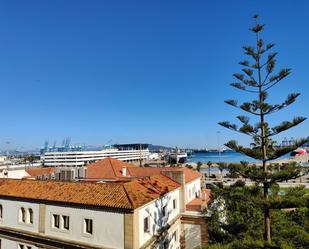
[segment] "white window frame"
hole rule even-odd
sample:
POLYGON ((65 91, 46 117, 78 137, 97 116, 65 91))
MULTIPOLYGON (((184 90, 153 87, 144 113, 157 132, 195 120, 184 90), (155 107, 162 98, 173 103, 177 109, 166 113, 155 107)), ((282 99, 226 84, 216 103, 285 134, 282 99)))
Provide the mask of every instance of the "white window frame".
POLYGON ((28 208, 27 211, 27 217, 26 215, 27 220, 27 224, 29 224, 33 225, 34 221, 34 213, 32 208, 28 208))
POLYGON ((24 224, 26 224, 27 218, 26 212, 26 208, 22 207, 20 207, 18 211, 19 212, 18 217, 19 223, 24 224))
POLYGON ((85 217, 83 219, 83 235, 85 235, 89 237, 89 236, 93 236, 94 234, 94 220, 93 218, 85 217), (91 221, 91 233, 87 232, 87 220, 91 221))
POLYGON ((52 214, 52 228, 56 229, 60 229, 61 228, 60 224, 61 222, 60 218, 61 220, 61 215, 59 214, 52 214), (56 226, 56 222, 54 221, 56 221, 55 217, 58 217, 58 226, 56 226))
POLYGON ((18 249, 32 249, 33 247, 34 246, 26 244, 20 243, 18 243, 18 249))
POLYGON ((61 228, 66 231, 69 231, 70 229, 70 216, 68 215, 61 215, 62 224, 61 228), (65 217, 67 217, 68 221, 68 228, 65 227, 65 217))

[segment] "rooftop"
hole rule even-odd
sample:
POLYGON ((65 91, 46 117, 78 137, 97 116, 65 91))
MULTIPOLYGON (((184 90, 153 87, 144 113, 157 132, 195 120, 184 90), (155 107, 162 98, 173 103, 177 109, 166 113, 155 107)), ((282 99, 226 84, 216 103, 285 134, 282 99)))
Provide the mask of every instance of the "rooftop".
POLYGON ((39 201, 50 202, 69 203, 74 204, 94 206, 121 209, 127 209, 131 210, 142 206, 156 199, 165 194, 178 188, 179 184, 168 177, 161 174, 148 177, 137 179, 124 183, 92 183, 45 181, 6 179, 0 180, 0 197, 7 197, 27 199, 39 201))
POLYGON ((46 167, 42 168, 29 168, 25 169, 26 173, 30 175, 25 177, 26 178, 34 178, 38 176, 46 175, 50 174, 55 173, 55 168, 53 167, 46 167))
POLYGON ((116 159, 110 158, 107 158, 100 160, 87 166, 87 178, 106 179, 110 179, 122 177, 122 169, 125 168, 129 169, 127 168, 138 167, 136 166, 116 159))
POLYGON ((87 178, 94 179, 119 179, 123 178, 122 172, 123 168, 126 168, 126 178, 133 177, 143 177, 155 175, 163 173, 165 171, 183 171, 185 176, 185 182, 188 183, 192 181, 201 177, 200 173, 194 170, 189 169, 185 167, 164 167, 160 168, 150 167, 140 167, 115 159, 110 158, 106 158, 91 164, 87 165, 87 178))

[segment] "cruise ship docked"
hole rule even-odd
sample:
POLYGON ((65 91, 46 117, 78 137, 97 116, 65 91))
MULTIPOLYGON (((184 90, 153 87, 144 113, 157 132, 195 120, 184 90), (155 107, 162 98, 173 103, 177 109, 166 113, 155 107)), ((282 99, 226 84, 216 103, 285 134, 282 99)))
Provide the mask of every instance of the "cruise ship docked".
POLYGON ((149 154, 148 144, 120 144, 118 145, 114 145, 114 148, 105 149, 96 151, 70 151, 58 152, 60 151, 52 152, 46 152, 41 156, 44 166, 83 166, 88 164, 108 157, 116 159, 127 162, 137 162, 141 160, 148 160, 150 153, 149 154))

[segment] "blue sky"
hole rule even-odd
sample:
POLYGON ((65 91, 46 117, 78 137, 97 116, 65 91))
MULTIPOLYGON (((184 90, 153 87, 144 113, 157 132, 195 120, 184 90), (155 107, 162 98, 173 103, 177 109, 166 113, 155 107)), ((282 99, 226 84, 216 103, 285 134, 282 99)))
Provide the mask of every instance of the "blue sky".
MULTIPOLYGON (((5 0, 0 2, 0 73, 1 95, 0 102, 2 121, 0 127, 0 148, 38 148, 46 140, 59 142, 69 135, 74 143, 84 143, 94 145, 104 144, 111 139, 114 143, 143 142, 173 146, 210 147, 217 146, 217 131, 221 132, 220 139, 222 143, 230 139, 237 139, 245 143, 249 141, 247 137, 225 130, 217 125, 218 121, 233 120, 240 112, 224 104, 224 100, 230 98, 251 99, 228 85, 233 81, 232 74, 240 69, 238 62, 243 59, 241 46, 254 43, 254 38, 248 29, 252 24, 252 14, 259 13, 266 26, 264 40, 277 43, 276 49, 279 53, 277 66, 293 68, 292 75, 272 91, 270 100, 281 101, 290 91, 300 91, 302 95, 296 104, 273 116, 271 124, 300 115, 309 116, 309 78, 308 74, 309 42, 308 23, 309 1, 269 1, 265 0, 185 1, 165 1, 49 0, 43 1, 5 0)), ((296 137, 309 135, 308 121, 277 138, 296 137)))

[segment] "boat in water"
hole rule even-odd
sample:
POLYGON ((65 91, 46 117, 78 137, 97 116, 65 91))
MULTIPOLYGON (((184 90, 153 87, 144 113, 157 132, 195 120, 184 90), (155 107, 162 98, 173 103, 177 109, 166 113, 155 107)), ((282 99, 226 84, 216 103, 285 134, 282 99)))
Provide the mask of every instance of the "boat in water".
POLYGON ((307 150, 303 149, 296 149, 298 150, 294 150, 294 151, 290 153, 290 156, 294 157, 300 155, 304 155, 308 154, 307 150))

